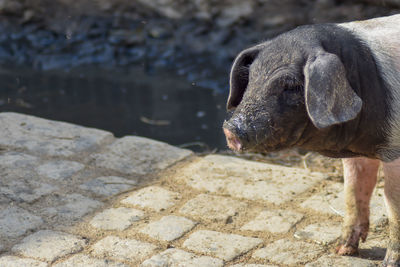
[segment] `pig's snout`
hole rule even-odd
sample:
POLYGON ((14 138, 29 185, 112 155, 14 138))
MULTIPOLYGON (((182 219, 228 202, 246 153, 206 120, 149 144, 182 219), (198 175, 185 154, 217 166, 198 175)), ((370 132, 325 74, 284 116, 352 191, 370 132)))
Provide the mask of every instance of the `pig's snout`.
POLYGON ((270 116, 265 111, 264 113, 258 112, 255 117, 253 114, 250 118, 247 118, 240 113, 235 115, 223 123, 223 130, 226 137, 227 144, 229 148, 235 151, 247 151, 258 152, 275 151, 286 146, 287 137, 285 136, 284 127, 278 127, 270 116))
POLYGON ((244 150, 247 146, 249 141, 248 130, 243 122, 240 118, 235 118, 235 119, 227 121, 224 122, 223 129, 226 139, 229 148, 235 151, 240 151, 244 150))
POLYGON ((229 130, 225 128, 223 130, 226 137, 227 144, 229 148, 235 151, 240 151, 242 148, 242 144, 239 138, 233 133, 229 130))

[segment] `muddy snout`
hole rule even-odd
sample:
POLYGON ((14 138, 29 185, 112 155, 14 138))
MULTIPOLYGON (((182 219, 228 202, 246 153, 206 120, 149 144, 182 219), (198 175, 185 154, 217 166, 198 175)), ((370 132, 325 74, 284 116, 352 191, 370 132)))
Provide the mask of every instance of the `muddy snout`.
POLYGON ((229 120, 224 121, 223 125, 223 129, 226 139, 228 147, 234 151, 262 152, 269 151, 274 151, 281 146, 282 140, 285 140, 284 131, 284 127, 277 127, 274 123, 273 119, 264 112, 252 112, 258 115, 256 116, 253 115, 249 117, 244 116, 242 112, 235 113, 229 120))
POLYGON ((237 122, 236 123, 229 120, 230 121, 225 121, 223 125, 223 130, 226 138, 227 144, 229 148, 235 151, 242 151, 247 148, 247 147, 249 143, 249 139, 248 132, 243 125, 243 123, 237 122))

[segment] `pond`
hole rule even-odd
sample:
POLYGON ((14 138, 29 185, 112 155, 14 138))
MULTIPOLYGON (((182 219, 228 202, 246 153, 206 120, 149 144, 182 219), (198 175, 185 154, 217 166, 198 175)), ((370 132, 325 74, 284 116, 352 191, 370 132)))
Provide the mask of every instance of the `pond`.
POLYGON ((225 106, 226 94, 212 89, 202 87, 173 72, 161 71, 151 74, 145 72, 142 67, 109 70, 92 67, 83 68, 66 71, 43 71, 19 67, 4 67, 0 67, 0 111, 10 111, 33 115, 49 119, 69 122, 85 126, 98 128, 112 132, 115 136, 136 135, 147 137, 177 145, 182 145, 196 151, 202 151, 216 149, 225 149, 226 145, 221 129, 222 123, 226 115, 225 106))

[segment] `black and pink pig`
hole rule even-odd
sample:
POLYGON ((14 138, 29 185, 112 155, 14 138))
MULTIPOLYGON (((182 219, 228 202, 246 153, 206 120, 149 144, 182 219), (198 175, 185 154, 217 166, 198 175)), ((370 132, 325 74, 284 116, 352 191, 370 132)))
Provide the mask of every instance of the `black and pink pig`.
POLYGON ((400 15, 339 24, 327 24, 302 26, 241 52, 234 61, 230 77, 230 92, 226 108, 232 112, 232 117, 224 123, 223 128, 229 148, 236 151, 268 152, 293 147, 298 147, 317 152, 327 156, 343 158, 346 211, 341 242, 337 250, 339 255, 352 255, 357 253, 359 240, 366 240, 369 227, 369 202, 376 183, 379 165, 382 161, 385 178, 385 199, 389 220, 389 242, 383 266, 400 266, 400 15))

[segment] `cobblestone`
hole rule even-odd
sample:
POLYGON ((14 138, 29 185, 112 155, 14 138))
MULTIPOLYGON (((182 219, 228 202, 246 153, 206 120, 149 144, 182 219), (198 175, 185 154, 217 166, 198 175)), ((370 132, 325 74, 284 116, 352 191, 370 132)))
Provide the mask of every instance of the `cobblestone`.
POLYGON ((301 239, 311 240, 317 243, 322 244, 330 244, 336 241, 340 237, 341 233, 341 225, 337 224, 333 222, 328 222, 324 223, 319 223, 308 225, 304 229, 296 231, 294 235, 296 238, 301 239))
POLYGON ((114 236, 107 236, 92 246, 92 252, 95 256, 100 257, 109 258, 118 261, 129 261, 136 264, 143 261, 156 251, 157 247, 154 245, 136 240, 132 239, 122 239, 118 237, 114 236))
MULTIPOLYGON (((92 267, 159 266, 234 266, 238 267, 315 266, 376 266, 384 256, 388 238, 382 184, 374 191, 371 207, 371 230, 366 242, 360 244, 360 257, 340 257, 328 254, 333 251, 341 228, 339 222, 344 212, 343 184, 335 177, 328 179, 331 169, 322 168, 327 174, 240 159, 236 157, 219 155, 195 156, 189 151, 144 138, 132 136, 116 139, 108 132, 12 113, 0 113, 0 259, 0 267, 47 266, 67 267, 84 266, 92 267)), ((312 161, 326 159, 314 155, 312 161)))
POLYGON ((43 196, 47 195, 57 190, 59 187, 38 181, 36 181, 34 176, 26 176, 22 177, 15 173, 15 175, 11 172, 2 177, 2 179, 0 182, 0 194, 1 194, 15 201, 20 202, 33 202, 37 200, 43 196))
POLYGON ((260 231, 268 231, 272 233, 286 233, 297 223, 303 218, 302 214, 296 212, 285 210, 276 210, 272 211, 266 210, 268 211, 263 211, 253 220, 244 225, 241 229, 243 230, 260 231))
POLYGON ((129 180, 121 177, 111 176, 106 177, 99 177, 81 185, 80 184, 80 188, 86 190, 90 191, 97 195, 102 196, 107 196, 107 197, 118 194, 131 188, 137 184, 137 180, 129 180))
POLYGON ((13 152, 12 150, 11 152, 7 152, 1 155, 0 156, 0 167, 5 168, 33 168, 38 164, 39 160, 37 157, 30 155, 18 152, 13 152))
POLYGON ((184 234, 192 229, 196 224, 196 223, 188 219, 183 217, 173 216, 164 216, 158 221, 152 222, 150 223, 140 230, 140 232, 145 234, 155 239, 163 241, 172 241, 180 237, 184 234))
POLYGON ((268 245, 264 248, 257 250, 252 254, 254 258, 266 259, 275 263, 288 265, 301 264, 316 258, 323 250, 308 243, 297 241, 292 241, 285 239, 281 239, 268 245), (292 252, 297 251, 294 253, 292 252))
POLYGON ((26 149, 31 152, 40 155, 63 156, 72 156, 80 152, 93 150, 99 147, 102 143, 112 139, 112 134, 101 130, 88 128, 62 122, 51 121, 31 116, 14 113, 0 113, 0 124, 2 128, 0 132, 0 145, 8 147, 26 149))
POLYGON ((4 257, 0 257, 0 266, 5 267, 47 267, 48 265, 47 263, 31 259, 24 258, 20 258, 15 256, 2 256, 4 257))
POLYGON ((263 163, 253 162, 246 160, 224 156, 216 155, 210 155, 190 165, 183 170, 183 175, 177 176, 179 180, 183 180, 190 186, 199 190, 205 190, 216 193, 227 193, 234 197, 243 198, 251 200, 264 200, 279 205, 293 198, 297 195, 307 190, 318 182, 325 178, 323 174, 309 172, 304 170, 284 167, 263 163))
MULTIPOLYGON (((362 258, 367 259, 384 259, 387 246, 388 246, 389 240, 387 237, 387 232, 377 231, 373 231, 375 232, 370 231, 368 236, 366 240, 366 242, 360 242, 359 247, 359 251, 362 258)), ((377 266, 379 266, 378 263, 377 266)))
POLYGON ((168 249, 161 253, 156 255, 142 263, 141 267, 162 267, 166 266, 171 267, 179 267, 183 266, 188 267, 199 267, 197 266, 206 267, 216 267, 223 266, 223 261, 219 259, 214 258, 205 256, 198 256, 194 254, 178 249, 168 249))
POLYGON ((318 193, 313 195, 308 199, 304 201, 301 205, 301 207, 311 209, 322 213, 331 214, 339 214, 344 217, 344 209, 343 184, 339 183, 333 183, 328 186, 322 191, 318 193))
POLYGON ((143 208, 148 208, 157 211, 165 210, 171 207, 176 203, 178 198, 179 198, 179 194, 176 193, 157 186, 150 186, 139 190, 135 192, 120 202, 123 204, 128 204, 137 206, 143 208))
POLYGON ((350 267, 376 267, 377 265, 372 261, 355 257, 337 256, 327 255, 320 258, 316 261, 315 262, 306 264, 305 267, 329 267, 333 266, 350 267))
POLYGON ((113 208, 105 210, 94 217, 89 223, 94 227, 105 230, 117 230, 122 231, 126 229, 133 224, 133 222, 141 220, 144 216, 144 212, 136 209, 129 208, 123 207, 113 208))
POLYGON ((38 174, 46 177, 49 178, 57 180, 64 180, 69 178, 81 170, 85 167, 83 164, 77 162, 64 160, 59 160, 55 161, 51 161, 44 164, 40 165, 37 169, 38 174))
POLYGON ((79 194, 70 194, 66 195, 62 201, 63 203, 60 205, 52 207, 45 208, 41 211, 48 216, 56 216, 62 219, 70 221, 76 220, 103 205, 101 202, 88 198, 79 194))
POLYGON ((25 210, 21 208, 15 207, 0 207, 0 236, 5 237, 17 237, 22 235, 29 230, 32 230, 40 226, 44 222, 40 217, 36 216, 25 210))
POLYGON ((174 147, 164 143, 141 137, 132 136, 128 136, 120 139, 108 146, 105 152, 93 155, 92 157, 95 161, 95 165, 98 166, 114 170, 127 174, 146 174, 163 169, 191 155, 191 151, 174 147), (160 153, 161 150, 164 153, 160 153))
POLYGON ((86 243, 84 239, 73 235, 61 232, 57 232, 48 230, 42 230, 35 233, 24 238, 21 243, 13 247, 12 250, 13 252, 21 254, 24 256, 46 261, 52 262, 61 257, 82 250, 86 243))
POLYGON ((117 230, 122 231, 132 225, 133 223, 142 219, 144 215, 144 211, 130 208, 121 207, 117 208, 113 208, 105 210, 93 217, 93 218, 89 223, 94 227, 105 230, 117 230))
POLYGON ((41 179, 34 170, 36 165, 38 165, 41 160, 37 157, 18 152, 11 152, 13 151, 0 154, 0 196, 2 195, 17 202, 32 202, 40 198, 45 195, 49 194, 56 190, 57 186, 49 184, 41 179))
POLYGON ((227 261, 231 260, 236 257, 252 249, 262 243, 262 240, 258 238, 252 238, 238 235, 234 234, 227 234, 214 231, 204 230, 199 230, 190 235, 188 239, 183 243, 183 246, 188 249, 195 251, 199 253, 207 253, 227 261))
MULTIPOLYGON (((344 201, 343 184, 339 183, 334 183, 326 187, 325 190, 312 196, 301 204, 301 207, 311 209, 322 213, 331 214, 339 214, 343 216, 345 210, 344 201)), ((370 222, 372 226, 380 226, 386 224, 387 220, 386 212, 383 197, 384 193, 382 188, 377 188, 374 192, 371 199, 370 210, 370 222)))
POLYGON ((191 216, 197 219, 202 220, 207 220, 226 221, 230 217, 237 215, 240 211, 245 209, 247 206, 246 204, 233 199, 224 197, 202 194, 190 200, 180 209, 180 213, 191 216))
POLYGON ((81 267, 79 266, 86 267, 129 267, 129 266, 122 263, 117 263, 109 260, 101 259, 97 259, 83 254, 79 254, 73 256, 66 260, 51 266, 56 267, 81 267))

